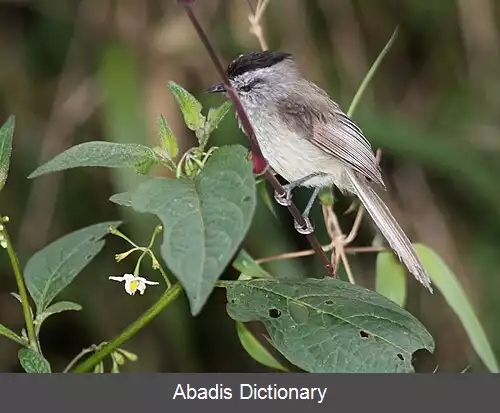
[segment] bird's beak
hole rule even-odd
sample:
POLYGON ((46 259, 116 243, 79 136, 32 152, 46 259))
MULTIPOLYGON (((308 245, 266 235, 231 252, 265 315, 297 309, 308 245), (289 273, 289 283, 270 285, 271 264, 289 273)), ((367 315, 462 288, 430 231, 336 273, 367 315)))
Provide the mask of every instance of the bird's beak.
POLYGON ((215 84, 206 90, 206 93, 219 93, 227 91, 223 83, 218 83, 216 84, 215 84))

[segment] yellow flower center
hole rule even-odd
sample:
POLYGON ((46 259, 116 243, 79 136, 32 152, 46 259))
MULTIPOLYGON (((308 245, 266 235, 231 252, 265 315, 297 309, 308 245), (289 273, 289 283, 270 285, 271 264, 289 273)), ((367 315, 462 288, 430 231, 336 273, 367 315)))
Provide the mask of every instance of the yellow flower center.
POLYGON ((130 289, 132 293, 135 293, 136 289, 137 290, 139 283, 139 282, 135 280, 130 282, 130 289))

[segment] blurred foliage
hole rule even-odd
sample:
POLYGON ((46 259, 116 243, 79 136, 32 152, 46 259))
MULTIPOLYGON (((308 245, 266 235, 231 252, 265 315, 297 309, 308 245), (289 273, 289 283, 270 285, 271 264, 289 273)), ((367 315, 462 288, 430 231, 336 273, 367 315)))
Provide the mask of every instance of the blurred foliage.
MULTIPOLYGON (((500 9, 494 0, 461 1, 367 0, 272 0, 265 16, 264 33, 270 48, 291 51, 306 75, 323 87, 345 108, 370 66, 397 25, 400 34, 362 100, 354 118, 375 146, 383 149, 383 162, 389 205, 412 239, 433 247, 456 274, 484 326, 496 354, 500 354, 500 307, 496 295, 500 288, 500 194, 498 190, 500 143, 500 9)), ((0 6, 0 94, 0 114, 3 123, 12 112, 17 119, 9 179, 0 198, 2 212, 11 216, 10 231, 24 265, 28 256, 62 235, 97 222, 123 219, 126 232, 145 242, 157 222, 149 216, 132 214, 108 201, 109 195, 134 189, 144 178, 126 170, 78 169, 30 180, 26 178, 35 168, 73 144, 97 140, 156 145, 158 133, 158 116, 164 114, 179 143, 181 153, 196 143, 196 135, 185 127, 166 82, 171 80, 185 87, 205 105, 215 107, 223 102, 202 92, 218 79, 207 56, 182 10, 172 1, 47 0, 1 1, 0 6)), ((178 300, 126 346, 140 357, 137 362, 126 365, 124 371, 263 371, 242 349, 233 323, 226 314, 224 291, 216 291, 200 316, 191 319, 186 300, 178 300)), ((59 371, 83 348, 112 337, 150 305, 154 297, 119 295, 107 276, 128 272, 127 263, 115 264, 113 256, 124 247, 118 239, 113 239, 61 298, 82 303, 83 311, 62 313, 53 321, 47 319, 41 339, 54 370, 59 371)), ((429 295, 412 280, 408 280, 407 308, 427 326, 438 344, 433 365, 439 364, 439 371, 459 371, 471 364, 469 371, 485 371, 458 319, 440 294, 429 295)), ((196 11, 226 63, 240 52, 259 49, 259 43, 249 31, 246 1, 214 0, 196 3, 196 11)), ((244 248, 255 258, 307 248, 305 240, 295 233, 288 213, 279 208, 275 218, 261 199, 244 248)), ((0 323, 19 329, 24 321, 17 302, 9 293, 16 289, 6 256, 0 256, 0 323)), ((282 278, 300 279, 322 271, 315 256, 266 264, 265 269, 282 278)), ((351 258, 357 281, 373 289, 375 283, 375 255, 359 254, 351 258)), ((214 133, 213 144, 246 142, 233 117, 226 117, 214 133)), ((3 339, 0 343, 0 371, 18 371, 15 345, 3 339)), ((344 213, 351 200, 340 198, 336 206, 343 227, 349 228, 355 217, 344 213)), ((321 242, 329 242, 318 205, 312 214, 321 242)), ((356 242, 365 246, 371 241, 371 224, 366 220, 356 242)), ((304 191, 297 195, 299 206, 305 203, 308 194, 304 191)), ((224 277, 233 278, 238 274, 230 267, 224 277)))

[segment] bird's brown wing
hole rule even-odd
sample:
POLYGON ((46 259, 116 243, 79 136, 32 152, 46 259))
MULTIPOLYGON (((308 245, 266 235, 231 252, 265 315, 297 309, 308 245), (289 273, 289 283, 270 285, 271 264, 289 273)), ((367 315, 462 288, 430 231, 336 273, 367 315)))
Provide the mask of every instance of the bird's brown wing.
POLYGON ((337 105, 329 99, 321 89, 313 85, 315 90, 311 90, 312 93, 305 97, 293 92, 286 98, 281 100, 277 108, 279 116, 290 129, 307 139, 323 151, 328 153, 371 181, 385 187, 376 158, 370 144, 361 131, 349 117, 343 113, 337 105))

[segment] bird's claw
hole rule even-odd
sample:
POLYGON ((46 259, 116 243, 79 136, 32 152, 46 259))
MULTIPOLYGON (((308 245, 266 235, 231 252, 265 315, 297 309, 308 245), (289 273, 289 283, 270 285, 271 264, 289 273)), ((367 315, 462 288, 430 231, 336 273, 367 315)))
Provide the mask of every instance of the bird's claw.
POLYGON ((297 232, 303 235, 307 235, 312 233, 314 232, 314 228, 310 221, 308 217, 303 216, 303 219, 305 223, 305 225, 301 225, 296 221, 294 222, 294 226, 297 232))
POLYGON ((292 203, 292 198, 291 191, 285 191, 285 193, 284 194, 280 194, 276 191, 275 190, 274 197, 275 199, 278 204, 282 206, 290 206, 292 203))

